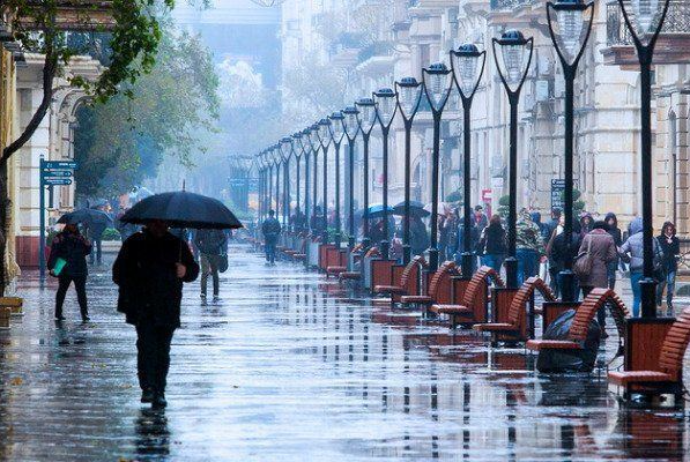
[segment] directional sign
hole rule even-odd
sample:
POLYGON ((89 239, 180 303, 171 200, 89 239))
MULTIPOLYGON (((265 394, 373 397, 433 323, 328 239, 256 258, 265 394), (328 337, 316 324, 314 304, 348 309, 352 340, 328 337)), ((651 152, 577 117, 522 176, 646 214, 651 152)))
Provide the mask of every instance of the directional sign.
POLYGON ((47 178, 69 178, 74 176, 74 172, 71 170, 57 170, 53 171, 44 171, 44 177, 47 178))
POLYGON ((44 161, 43 166, 44 170, 57 169, 63 170, 65 169, 69 169, 73 170, 78 169, 78 163, 75 161, 44 161))
POLYGON ((71 178, 45 178, 44 180, 45 184, 50 186, 67 185, 71 185, 73 181, 71 178))

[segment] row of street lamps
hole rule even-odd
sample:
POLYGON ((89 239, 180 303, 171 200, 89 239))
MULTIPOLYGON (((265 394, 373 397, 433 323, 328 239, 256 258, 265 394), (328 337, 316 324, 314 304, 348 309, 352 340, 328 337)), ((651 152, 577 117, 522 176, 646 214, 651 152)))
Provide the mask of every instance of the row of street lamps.
MULTIPOLYGON (((393 120, 399 109, 405 129, 405 175, 403 239, 403 261, 406 265, 412 257, 410 243, 411 129, 424 95, 428 101, 433 120, 431 195, 431 239, 429 251, 429 267, 432 272, 438 268, 438 230, 440 126, 443 112, 453 88, 458 89, 463 108, 463 237, 462 272, 468 278, 474 270, 471 240, 472 217, 470 196, 471 126, 471 106, 485 67, 486 53, 470 42, 450 52, 450 69, 443 63, 433 64, 422 70, 422 83, 410 76, 395 83, 395 89, 384 88, 338 112, 264 150, 257 158, 262 176, 262 194, 269 202, 264 202, 263 213, 272 199, 270 180, 274 168, 276 173, 275 196, 278 204, 279 166, 284 165, 283 216, 286 223, 289 215, 289 162, 293 154, 297 161, 297 202, 299 207, 300 197, 299 161, 303 154, 306 158, 306 192, 310 181, 314 184, 312 200, 306 195, 304 212, 309 219, 312 206, 317 203, 317 153, 322 151, 324 221, 327 214, 328 182, 328 149, 332 142, 335 148, 335 245, 340 247, 341 231, 340 200, 340 147, 345 136, 348 140, 349 248, 355 246, 354 211, 354 147, 358 133, 363 135, 363 244, 369 246, 369 140, 375 125, 380 125, 383 143, 383 240, 380 244, 381 253, 387 258, 389 254, 388 203, 388 137, 393 120), (314 179, 310 177, 310 153, 313 159, 314 179)), ((564 205, 566 258, 562 275, 563 301, 575 301, 572 246, 573 200, 574 83, 578 66, 591 33, 594 16, 594 1, 558 0, 547 4, 546 10, 550 35, 564 72, 565 90, 564 205)), ((654 48, 668 10, 669 0, 618 0, 638 54, 641 70, 641 142, 644 237, 644 278, 642 282, 642 316, 653 317, 655 312, 654 294, 652 234, 651 143, 651 65, 654 48)), ((508 288, 517 288, 516 230, 517 214, 517 153, 518 103, 534 53, 534 38, 526 38, 519 30, 508 30, 492 42, 494 60, 510 106, 508 257, 505 262, 508 288)), ((328 244, 328 232, 324 231, 322 242, 328 244)))

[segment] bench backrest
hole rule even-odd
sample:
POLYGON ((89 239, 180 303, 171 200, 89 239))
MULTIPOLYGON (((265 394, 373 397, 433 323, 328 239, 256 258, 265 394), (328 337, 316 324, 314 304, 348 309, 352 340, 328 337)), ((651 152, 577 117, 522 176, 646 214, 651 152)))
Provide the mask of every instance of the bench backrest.
POLYGON ((547 301, 555 301, 556 298, 551 290, 540 277, 531 277, 525 281, 512 300, 508 313, 508 322, 513 325, 519 326, 522 318, 526 313, 526 307, 535 291, 538 290, 547 301))
POLYGON ((438 300, 438 291, 443 286, 443 282, 458 274, 458 268, 454 261, 445 261, 438 269, 431 278, 429 285, 428 295, 434 300, 438 300))
POLYGON ((380 255, 380 253, 377 247, 373 246, 365 253, 365 258, 372 258, 380 255))
POLYGON ((464 293, 461 305, 468 307, 472 307, 482 292, 488 285, 489 278, 493 278, 496 286, 500 287, 504 287, 504 283, 500 276, 493 268, 486 266, 482 266, 471 278, 464 293))
POLYGON ((667 373, 673 376, 675 380, 681 380, 682 365, 684 356, 690 342, 690 307, 688 307, 677 317, 668 332, 662 345, 661 352, 659 358, 659 365, 663 372, 667 373))
POLYGON ((576 341, 586 341, 587 333, 590 324, 599 309, 603 307, 608 306, 615 322, 621 338, 624 334, 625 319, 629 316, 629 311, 625 305, 612 289, 596 288, 591 291, 578 308, 569 333, 569 338, 576 341))
POLYGON ((401 275, 399 286, 405 289, 412 281, 410 280, 417 280, 417 283, 422 270, 428 266, 428 265, 423 256, 417 256, 407 264, 403 271, 401 275))

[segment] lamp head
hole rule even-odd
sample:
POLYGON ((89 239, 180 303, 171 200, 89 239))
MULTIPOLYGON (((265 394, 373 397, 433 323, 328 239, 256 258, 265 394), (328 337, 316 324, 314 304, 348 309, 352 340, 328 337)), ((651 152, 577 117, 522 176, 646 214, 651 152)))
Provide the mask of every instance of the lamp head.
POLYGON ((335 144, 340 144, 345 134, 344 125, 344 116, 341 111, 337 111, 332 113, 329 117, 331 121, 329 128, 332 139, 335 144))
POLYGON ((450 93, 450 78, 451 72, 444 63, 435 63, 423 69, 422 73, 427 97, 433 109, 438 112, 443 109, 450 93))
POLYGON ((400 109, 401 113, 405 119, 409 120, 414 117, 419 107, 423 89, 422 84, 413 77, 406 77, 397 82, 396 81, 397 93, 397 102, 400 109))
POLYGON ((370 134, 377 120, 376 109, 376 103, 371 97, 365 97, 360 99, 356 102, 356 106, 359 110, 359 114, 357 114, 358 121, 362 132, 366 135, 370 134))
POLYGON ((475 44, 471 43, 467 43, 458 47, 458 49, 451 52, 451 60, 454 77, 457 86, 462 96, 467 97, 471 97, 479 84, 483 70, 485 53, 481 52, 475 44))
POLYGON ((383 88, 373 93, 377 116, 382 127, 389 127, 393 120, 397 107, 396 95, 395 91, 389 88, 383 88))
POLYGON ((342 112, 344 119, 343 125, 346 133, 349 140, 352 140, 356 137, 360 127, 359 128, 358 117, 359 111, 356 106, 347 106, 342 112))
POLYGON ((327 148, 331 141, 330 129, 331 121, 327 118, 322 118, 318 123, 318 135, 319 141, 323 148, 327 148))

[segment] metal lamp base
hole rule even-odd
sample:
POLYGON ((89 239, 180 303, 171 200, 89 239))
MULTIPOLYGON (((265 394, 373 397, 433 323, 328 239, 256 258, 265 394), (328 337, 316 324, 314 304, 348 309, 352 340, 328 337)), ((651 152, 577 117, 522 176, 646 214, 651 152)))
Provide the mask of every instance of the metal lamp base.
POLYGON ((504 261, 504 265, 506 272, 506 288, 513 289, 518 289, 518 260, 514 257, 509 257, 504 261))

